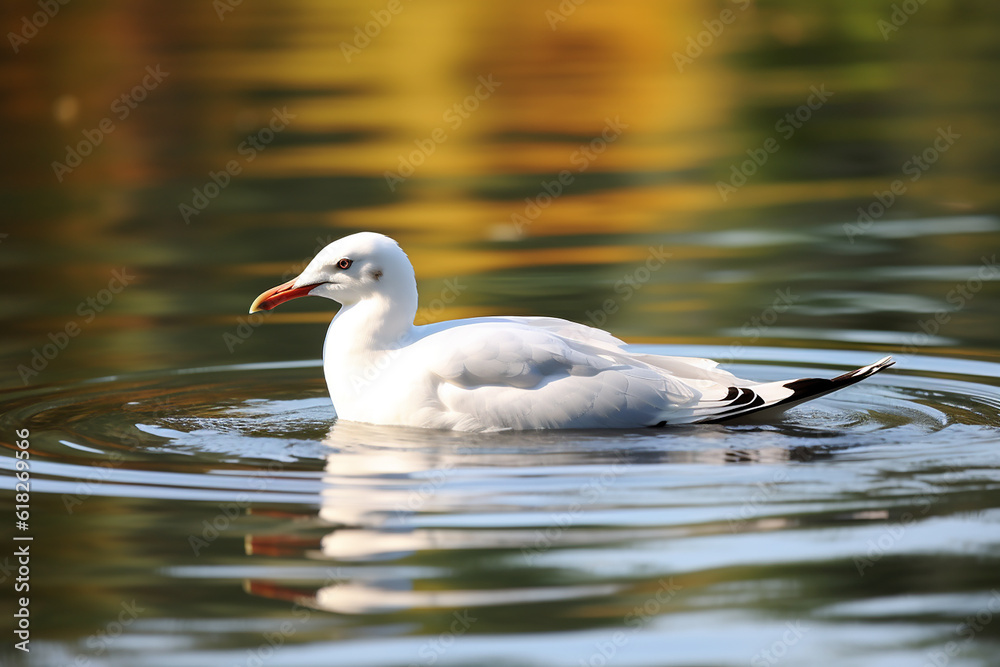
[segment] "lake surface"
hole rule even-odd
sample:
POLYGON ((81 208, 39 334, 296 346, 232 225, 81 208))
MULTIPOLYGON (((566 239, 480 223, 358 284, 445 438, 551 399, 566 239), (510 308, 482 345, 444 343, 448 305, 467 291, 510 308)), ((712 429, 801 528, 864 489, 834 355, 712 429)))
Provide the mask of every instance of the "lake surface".
POLYGON ((39 10, 30 2, 8 3, 0 17, 21 38, 3 58, 0 257, 0 466, 5 472, 0 573, 6 615, 15 597, 17 537, 30 536, 30 654, 16 650, 9 631, 0 647, 3 664, 40 666, 741 665, 996 665, 1000 649, 1000 173, 995 3, 927 2, 907 15, 889 4, 705 2, 403 2, 66 4, 29 37, 21 21, 39 10), (413 259, 422 295, 418 322, 493 314, 556 316, 603 327, 644 351, 715 358, 738 375, 762 380, 835 375, 892 354, 898 365, 854 387, 794 409, 776 423, 614 431, 457 434, 338 423, 323 382, 320 354, 333 303, 305 298, 252 318, 245 313, 256 294, 296 275, 320 246, 365 228, 393 235, 413 259), (22 531, 14 519, 17 431, 30 431, 30 518, 22 531))

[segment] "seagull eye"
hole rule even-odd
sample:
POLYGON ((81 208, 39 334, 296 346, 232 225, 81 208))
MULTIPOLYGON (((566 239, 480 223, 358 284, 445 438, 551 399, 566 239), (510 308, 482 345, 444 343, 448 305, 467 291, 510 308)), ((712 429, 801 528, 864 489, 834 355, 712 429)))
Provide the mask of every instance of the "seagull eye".
POLYGON ((347 258, 343 258, 338 261, 337 265, 340 269, 345 270, 349 268, 352 265, 353 261, 347 258))

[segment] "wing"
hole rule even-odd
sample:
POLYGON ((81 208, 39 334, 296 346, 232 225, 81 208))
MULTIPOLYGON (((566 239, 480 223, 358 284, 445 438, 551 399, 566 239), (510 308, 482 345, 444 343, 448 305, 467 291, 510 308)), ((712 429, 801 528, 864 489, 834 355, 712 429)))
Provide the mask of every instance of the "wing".
POLYGON ((688 412, 705 400, 723 399, 729 390, 713 381, 681 379, 622 350, 622 342, 601 331, 552 318, 482 318, 432 332, 413 345, 412 353, 429 362, 431 372, 437 378, 436 395, 450 428, 477 430, 559 428, 633 427, 657 424, 675 411, 688 412))
POLYGON ((773 416, 793 406, 863 380, 893 364, 891 357, 831 379, 809 378, 760 384, 735 377, 710 360, 631 353, 624 349, 624 343, 606 332, 555 318, 478 318, 427 326, 409 351, 432 376, 431 397, 419 407, 418 423, 443 428, 474 431, 512 429, 569 428, 621 428, 728 421, 759 415, 773 416))
POLYGON ((610 352, 619 354, 624 353, 632 363, 640 362, 665 371, 671 376, 682 379, 699 380, 706 380, 728 386, 748 386, 756 383, 738 378, 730 373, 718 368, 718 362, 709 359, 689 357, 678 357, 636 353, 625 351, 625 342, 600 329, 556 318, 534 317, 523 318, 507 318, 511 321, 521 321, 568 339, 584 343, 592 347, 600 347, 610 352))

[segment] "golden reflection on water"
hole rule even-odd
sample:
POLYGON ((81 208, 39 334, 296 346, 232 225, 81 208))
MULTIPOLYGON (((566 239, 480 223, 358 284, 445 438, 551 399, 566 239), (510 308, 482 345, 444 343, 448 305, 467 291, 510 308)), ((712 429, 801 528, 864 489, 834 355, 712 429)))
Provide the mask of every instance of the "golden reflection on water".
MULTIPOLYGON (((845 238, 816 238, 793 252, 781 245, 751 249, 686 242, 675 235, 737 229, 815 230, 849 222, 897 177, 908 158, 932 145, 938 128, 953 127, 963 137, 908 189, 887 219, 996 212, 998 197, 987 147, 997 145, 995 66, 979 49, 993 44, 987 22, 958 16, 937 2, 885 40, 877 25, 890 10, 874 5, 620 0, 589 0, 570 12, 555 2, 403 1, 393 16, 377 1, 243 3, 221 12, 219 3, 191 2, 67 6, 3 64, 3 130, 9 157, 1 165, 11 218, 1 270, 11 288, 7 349, 14 366, 120 265, 134 267, 141 277, 76 344, 77 353, 53 365, 61 370, 169 367, 216 357, 223 329, 235 327, 248 299, 305 259, 317 240, 369 228, 397 236, 411 255, 429 303, 447 279, 466 279, 473 286, 433 318, 495 313, 545 313, 579 320, 614 294, 613 285, 667 238, 674 259, 609 325, 636 339, 674 340, 714 336, 746 319, 735 303, 752 313, 801 269, 794 256, 813 253, 814 264, 833 269, 863 260, 845 238), (59 181, 54 166, 109 117, 115 128, 59 181), (771 138, 778 147, 762 166, 748 165, 745 185, 723 194, 719 188, 771 138), (121 99, 143 81, 149 67, 168 73, 124 114, 121 99), (644 314, 667 311, 700 318, 700 324, 682 331, 644 314), (212 188, 229 163, 239 167, 202 211, 184 210, 212 188), (726 282, 721 296, 710 277, 739 263, 748 280, 726 282), (258 150, 247 149, 248 136, 266 139, 276 112, 288 123, 258 150), (820 88, 831 96, 812 110, 803 107, 820 88), (192 327, 207 327, 193 347, 192 327), (797 111, 808 120, 788 123, 797 111)), ((328 305, 312 301, 271 316, 276 325, 328 319, 328 305)), ((973 263, 983 237, 970 233, 949 239, 950 263, 973 263)), ((930 261, 923 250, 896 246, 877 263, 930 261)), ((35 5, 16 1, 1 11, 4 25, 15 26, 35 5)), ((883 313, 876 328, 913 328, 883 313)), ((244 359, 268 357, 255 342, 244 359)), ((859 319, 845 328, 874 328, 859 319)))

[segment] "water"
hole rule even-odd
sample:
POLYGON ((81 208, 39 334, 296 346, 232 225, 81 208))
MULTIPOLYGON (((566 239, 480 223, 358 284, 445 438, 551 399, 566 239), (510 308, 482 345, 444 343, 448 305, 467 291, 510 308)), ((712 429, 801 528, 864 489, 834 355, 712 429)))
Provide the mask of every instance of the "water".
MULTIPOLYGON (((616 664, 743 664, 771 649, 803 663, 820 654, 836 664, 915 664, 954 641, 965 664, 988 664, 995 629, 959 630, 967 617, 998 612, 997 573, 1000 472, 997 468, 998 363, 925 357, 799 410, 772 426, 704 426, 619 432, 555 432, 464 435, 339 423, 321 388, 319 363, 250 364, 107 378, 61 387, 7 392, 3 428, 26 427, 32 432, 35 552, 44 601, 59 594, 58 614, 40 604, 44 628, 32 654, 42 664, 69 664, 77 651, 100 664, 248 664, 252 654, 274 665, 331 664, 488 663, 579 665, 612 653, 616 664)), ((868 357, 864 353, 759 348, 734 370, 764 379, 831 372, 807 360, 858 366, 868 357)), ((648 345, 647 351, 720 356, 724 348, 648 345)))
MULTIPOLYGON (((928 3, 885 39, 879 28, 891 5, 589 1, 557 20, 536 3, 410 2, 357 54, 342 48, 381 6, 362 2, 238 4, 218 17, 218 3, 66 5, 3 66, 0 296, 0 469, 14 471, 15 432, 28 428, 32 456, 30 530, 17 531, 10 513, 0 520, 0 538, 31 534, 31 654, 0 644, 3 665, 263 665, 994 665, 1000 648, 1000 344, 1000 203, 997 198, 995 3, 928 3), (253 319, 244 313, 255 295, 295 274, 322 244, 363 228, 392 234, 414 260, 421 291, 420 322, 490 314, 547 314, 605 327, 644 351, 712 357, 739 375, 763 380, 837 374, 892 353, 896 367, 763 426, 716 425, 622 432, 454 434, 338 423, 323 386, 319 355, 332 304, 305 298, 253 319), (116 127, 69 173, 52 168, 106 116, 116 127), (689 64, 673 57, 728 7, 736 18, 689 64), (159 65, 167 73, 123 119, 112 105, 159 65), (437 127, 447 134, 401 183, 385 176, 420 150, 437 127), (241 142, 288 122, 252 159, 241 142), (212 187, 225 184, 196 215, 182 209, 212 187)), ((38 6, 11 2, 0 14, 9 31, 38 6)), ((4 600, 15 585, 13 547, 0 558, 4 600)))

